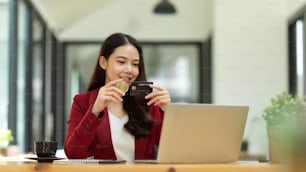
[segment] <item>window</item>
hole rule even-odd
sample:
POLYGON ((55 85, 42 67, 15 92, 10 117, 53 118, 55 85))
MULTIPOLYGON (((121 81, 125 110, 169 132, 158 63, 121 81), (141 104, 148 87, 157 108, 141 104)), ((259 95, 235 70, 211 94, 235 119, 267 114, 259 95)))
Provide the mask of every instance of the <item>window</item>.
POLYGON ((306 95, 306 83, 305 76, 306 78, 305 72, 306 68, 305 67, 305 56, 304 52, 305 46, 304 42, 305 27, 304 18, 300 16, 300 17, 289 24, 289 85, 290 93, 296 95, 294 94, 301 95, 301 96, 306 95))
POLYGON ((296 63, 297 84, 296 83, 297 90, 297 94, 300 95, 304 95, 305 91, 303 86, 304 76, 304 58, 303 60, 304 55, 303 48, 304 48, 303 37, 303 23, 305 23, 301 20, 298 20, 295 25, 296 25, 296 63))
MULTIPOLYGON (((57 42, 55 37, 48 30, 43 20, 32 5, 30 1, 20 0, 0 0, 0 17, 1 21, 0 38, 0 55, 1 60, 0 69, 1 75, 0 77, 2 81, 0 93, 0 129, 5 128, 11 129, 15 137, 14 144, 18 144, 18 152, 27 152, 33 150, 33 141, 36 140, 52 139, 62 141, 62 139, 55 139, 55 131, 57 130, 52 121, 55 117, 55 107, 53 103, 57 96, 53 96, 55 86, 51 83, 56 83, 55 72, 51 70, 59 70, 54 68, 55 60, 51 58, 55 56, 57 42), (46 75, 48 79, 49 86, 47 92, 45 87, 46 83, 46 75), (46 104, 48 104, 48 111, 46 111, 46 104), (44 123, 48 119, 48 126, 44 123), (49 57, 48 62, 46 61, 46 57, 49 57), (49 39, 46 38, 49 32, 49 39), (49 40, 49 44, 45 43, 49 40), (50 72, 47 75, 46 71, 50 72)), ((58 135, 63 136, 64 131, 60 130, 58 135)), ((58 124, 63 126, 65 124, 58 124)))
POLYGON ((26 79, 25 73, 26 61, 25 63, 26 47, 26 34, 25 30, 26 22, 26 7, 23 1, 18 1, 18 32, 18 46, 17 73, 18 71, 17 78, 17 96, 18 94, 17 103, 17 133, 19 133, 17 136, 17 143, 19 143, 20 148, 19 152, 24 152, 23 148, 25 147, 25 141, 24 143, 26 131, 25 129, 26 123, 23 121, 26 121, 25 112, 25 97, 26 93, 25 86, 25 77, 26 79))
POLYGON ((2 0, 0 3, 0 19, 1 23, 0 36, 0 61, 1 59, 0 68, 0 73, 1 71, 0 80, 5 84, 0 84, 0 129, 6 129, 8 126, 7 119, 8 93, 8 84, 6 84, 8 81, 8 32, 8 28, 9 20, 8 16, 9 11, 8 6, 8 1, 6 0, 2 0))
POLYGON ((170 93, 173 102, 187 102, 192 103, 199 102, 200 98, 200 71, 199 58, 200 60, 199 47, 195 44, 179 44, 161 43, 159 44, 145 44, 143 47, 144 59, 148 80, 156 84, 166 87, 170 93))

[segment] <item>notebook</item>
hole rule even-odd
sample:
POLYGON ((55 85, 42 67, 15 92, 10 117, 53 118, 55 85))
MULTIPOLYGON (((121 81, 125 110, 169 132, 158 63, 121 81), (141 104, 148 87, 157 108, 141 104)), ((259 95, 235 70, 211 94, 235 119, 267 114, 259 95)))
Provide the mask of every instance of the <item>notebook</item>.
POLYGON ((120 163, 124 163, 127 161, 123 160, 119 160, 103 159, 69 159, 68 163, 75 164, 88 164, 86 163, 91 164, 105 164, 120 163))
POLYGON ((182 104, 172 103, 166 107, 160 141, 156 160, 137 160, 134 162, 159 163, 229 163, 238 161, 246 122, 249 108, 248 106, 201 104, 182 104))

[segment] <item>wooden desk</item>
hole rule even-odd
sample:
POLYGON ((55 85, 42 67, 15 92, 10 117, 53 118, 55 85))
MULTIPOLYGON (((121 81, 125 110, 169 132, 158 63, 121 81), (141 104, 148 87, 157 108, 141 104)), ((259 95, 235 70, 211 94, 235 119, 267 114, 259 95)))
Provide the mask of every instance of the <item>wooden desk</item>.
POLYGON ((30 162, 3 162, 3 160, 0 164, 0 172, 37 172, 41 171, 46 172, 292 172, 287 166, 278 164, 260 163, 255 162, 249 163, 244 163, 242 162, 230 164, 137 164, 132 163, 112 164, 72 164, 65 162, 42 163, 30 162))

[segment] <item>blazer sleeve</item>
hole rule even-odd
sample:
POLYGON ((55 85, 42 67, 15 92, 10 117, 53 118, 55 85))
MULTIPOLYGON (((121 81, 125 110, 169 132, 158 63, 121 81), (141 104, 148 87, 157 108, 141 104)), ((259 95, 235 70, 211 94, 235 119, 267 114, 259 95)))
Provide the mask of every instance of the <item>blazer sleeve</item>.
POLYGON ((89 154, 89 148, 94 138, 97 128, 99 124, 99 119, 91 111, 92 105, 88 105, 89 100, 89 96, 76 95, 73 100, 71 108, 69 120, 67 122, 68 125, 64 147, 65 152, 68 158, 87 158, 89 154))
POLYGON ((156 106, 152 106, 151 109, 151 113, 150 113, 153 118, 156 122, 156 134, 155 145, 159 145, 161 131, 162 129, 163 120, 164 116, 164 113, 160 108, 156 106))

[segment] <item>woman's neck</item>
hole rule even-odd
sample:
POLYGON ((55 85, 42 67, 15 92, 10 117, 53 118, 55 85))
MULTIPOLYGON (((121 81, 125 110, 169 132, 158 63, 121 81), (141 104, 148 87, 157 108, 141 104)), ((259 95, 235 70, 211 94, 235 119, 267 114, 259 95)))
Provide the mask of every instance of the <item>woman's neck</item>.
POLYGON ((108 108, 109 111, 115 116, 120 119, 124 117, 124 116, 128 114, 124 111, 123 106, 123 104, 121 103, 112 102, 114 103, 110 103, 107 108, 108 108))

